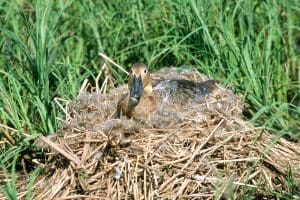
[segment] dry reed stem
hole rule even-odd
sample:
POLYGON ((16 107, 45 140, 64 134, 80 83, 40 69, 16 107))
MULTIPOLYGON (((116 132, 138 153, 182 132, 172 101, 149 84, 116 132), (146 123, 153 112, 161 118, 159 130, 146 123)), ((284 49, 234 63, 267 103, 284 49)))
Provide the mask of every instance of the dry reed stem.
POLYGON ((127 75, 129 74, 125 69, 116 63, 111 59, 104 54, 102 53, 97 54, 102 57, 105 61, 108 61, 114 65, 122 71, 127 75))
POLYGON ((51 141, 46 137, 44 136, 40 136, 40 140, 41 140, 45 143, 50 147, 52 148, 64 156, 71 161, 73 161, 75 163, 79 166, 81 166, 81 162, 77 156, 76 155, 69 152, 65 152, 67 151, 65 150, 61 147, 60 147, 55 143, 51 141))

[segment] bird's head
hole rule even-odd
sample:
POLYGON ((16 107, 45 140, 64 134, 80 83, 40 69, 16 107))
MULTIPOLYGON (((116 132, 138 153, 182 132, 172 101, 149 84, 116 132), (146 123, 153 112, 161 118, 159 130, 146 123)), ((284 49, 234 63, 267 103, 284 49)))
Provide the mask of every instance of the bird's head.
POLYGON ((148 72, 146 65, 142 63, 135 63, 137 64, 133 64, 132 68, 131 68, 128 80, 128 86, 130 93, 130 98, 132 102, 139 102, 140 98, 144 95, 151 95, 152 93, 151 78, 148 72))

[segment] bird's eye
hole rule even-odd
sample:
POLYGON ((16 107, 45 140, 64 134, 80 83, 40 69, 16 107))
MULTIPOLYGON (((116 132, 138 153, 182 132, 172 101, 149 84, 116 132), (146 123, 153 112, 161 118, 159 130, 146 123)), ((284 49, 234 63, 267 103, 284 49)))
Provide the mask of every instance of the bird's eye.
POLYGON ((144 71, 145 75, 147 72, 147 70, 145 68, 144 71))

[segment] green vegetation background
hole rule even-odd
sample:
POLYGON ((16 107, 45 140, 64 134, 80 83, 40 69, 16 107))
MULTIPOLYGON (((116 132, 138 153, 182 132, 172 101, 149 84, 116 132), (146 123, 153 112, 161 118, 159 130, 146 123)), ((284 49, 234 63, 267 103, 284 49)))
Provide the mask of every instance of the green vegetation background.
MULTIPOLYGON (((75 98, 84 79, 93 80, 98 73, 102 62, 97 53, 103 52, 115 61, 128 69, 133 62, 145 62, 151 71, 167 66, 187 66, 195 68, 214 79, 220 80, 222 84, 232 86, 236 92, 245 95, 244 116, 258 126, 262 126, 281 137, 285 136, 293 140, 299 140, 300 136, 300 93, 300 19, 300 0, 163 0, 128 1, 118 0, 109 1, 73 0, 42 0, 30 1, 20 0, 12 1, 0 0, 0 45, 1 49, 0 64, 0 132, 2 138, 13 132, 4 127, 10 127, 17 130, 12 137, 16 144, 12 146, 2 145, 0 158, 3 165, 7 166, 11 163, 16 152, 25 152, 30 141, 39 134, 47 135, 55 133, 60 123, 59 118, 63 118, 63 114, 54 101, 54 97, 69 99, 75 98), (22 132, 31 135, 24 138, 22 132)), ((117 83, 123 83, 126 79, 125 74, 114 68, 117 83)))

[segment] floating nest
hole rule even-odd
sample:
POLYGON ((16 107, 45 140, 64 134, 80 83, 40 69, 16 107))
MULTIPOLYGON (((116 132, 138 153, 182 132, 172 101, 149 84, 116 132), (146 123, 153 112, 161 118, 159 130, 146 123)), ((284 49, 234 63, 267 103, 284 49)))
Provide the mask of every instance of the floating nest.
MULTIPOLYGON (((46 160, 41 165, 45 171, 38 177, 33 186, 33 199, 190 199, 239 198, 248 191, 258 198, 271 198, 273 193, 288 190, 286 181, 288 174, 292 174, 294 180, 300 181, 300 148, 298 144, 290 142, 282 138, 277 138, 261 128, 257 128, 242 119, 242 98, 234 93, 230 89, 217 86, 212 93, 206 96, 201 105, 156 114, 151 120, 142 121, 123 118, 114 120, 110 118, 116 108, 117 101, 122 93, 126 92, 127 85, 112 89, 108 94, 102 94, 98 92, 87 92, 88 85, 84 85, 81 90, 79 96, 66 107, 66 117, 60 130, 56 136, 51 138, 41 137, 41 143, 48 152, 46 160)), ((201 82, 208 79, 195 71, 185 69, 165 68, 152 75, 154 82, 167 78, 183 78, 201 82)))

